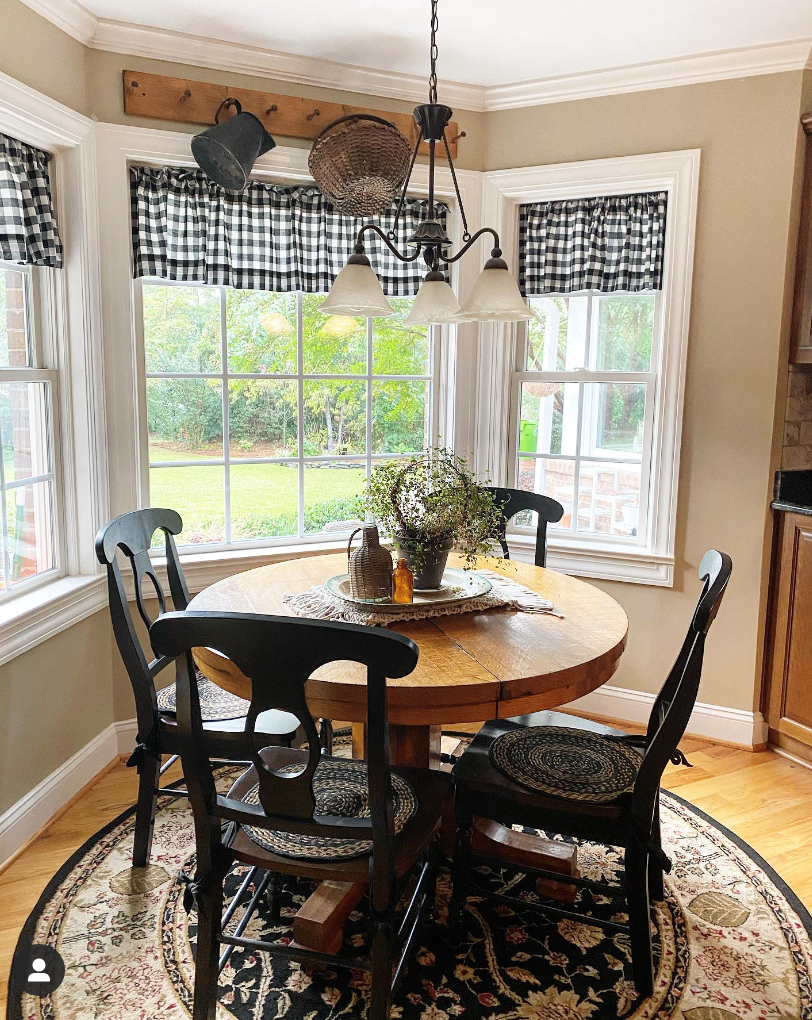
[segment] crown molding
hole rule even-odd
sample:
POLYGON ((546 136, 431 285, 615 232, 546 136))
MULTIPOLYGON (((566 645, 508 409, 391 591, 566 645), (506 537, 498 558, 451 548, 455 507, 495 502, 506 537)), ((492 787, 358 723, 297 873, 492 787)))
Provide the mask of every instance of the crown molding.
MULTIPOLYGON (((88 45, 95 49, 273 78, 281 81, 425 103, 427 94, 427 76, 405 74, 281 52, 224 41, 110 21, 100 20, 95 33, 88 45)), ((457 83, 443 80, 441 88, 444 101, 458 109, 484 110, 485 87, 457 83)), ((25 0, 32 4, 41 0, 25 0)))
POLYGON ((576 100, 623 93, 672 87, 710 81, 812 68, 812 38, 729 50, 602 70, 487 87, 485 91, 485 109, 490 111, 576 100))
MULTIPOLYGON (((426 100, 426 77, 353 65, 98 18, 76 0, 22 0, 27 6, 85 45, 98 50, 260 76, 288 82, 418 102, 426 100)), ((697 55, 525 81, 486 86, 444 81, 441 86, 443 100, 458 109, 482 112, 516 108, 728 79, 812 68, 812 38, 716 51, 697 55)))

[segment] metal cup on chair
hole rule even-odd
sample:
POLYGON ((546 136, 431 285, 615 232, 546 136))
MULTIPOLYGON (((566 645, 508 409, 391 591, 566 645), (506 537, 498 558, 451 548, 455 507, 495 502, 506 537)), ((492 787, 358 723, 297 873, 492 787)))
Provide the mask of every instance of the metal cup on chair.
POLYGON ((247 185, 254 163, 258 157, 275 147, 275 141, 255 115, 249 112, 243 112, 241 104, 237 99, 228 98, 218 107, 214 125, 193 138, 191 144, 192 153, 197 163, 212 181, 232 193, 242 192, 247 185), (234 106, 237 111, 236 115, 222 122, 218 119, 225 108, 234 106))

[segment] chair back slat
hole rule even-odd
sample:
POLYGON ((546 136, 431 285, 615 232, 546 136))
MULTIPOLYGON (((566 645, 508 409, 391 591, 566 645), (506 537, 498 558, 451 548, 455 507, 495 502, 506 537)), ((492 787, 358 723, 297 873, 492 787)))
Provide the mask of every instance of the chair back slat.
POLYGON ((417 664, 418 647, 403 635, 375 628, 284 617, 218 612, 167 612, 152 625, 151 636, 155 650, 177 661, 177 716, 182 757, 193 809, 214 818, 225 818, 255 827, 316 835, 373 839, 378 875, 375 888, 386 887, 392 875, 393 822, 385 678, 407 676, 417 664), (335 661, 350 661, 366 666, 369 798, 371 818, 366 822, 335 816, 317 816, 313 776, 322 757, 316 724, 306 704, 305 685, 319 668, 335 661), (214 781, 207 755, 190 650, 201 645, 228 657, 251 682, 251 699, 243 730, 228 734, 231 758, 252 762, 258 773, 260 810, 214 794, 214 781), (304 770, 295 777, 272 770, 261 757, 262 741, 257 738, 256 725, 263 712, 277 708, 296 715, 310 747, 304 770))
POLYGON ((158 530, 163 532, 170 590, 175 608, 184 609, 188 605, 189 595, 181 568, 173 536, 182 531, 182 521, 178 513, 170 509, 152 508, 132 512, 113 519, 100 529, 95 544, 96 556, 107 569, 109 603, 115 639, 133 689, 140 741, 149 741, 158 720, 157 697, 153 678, 172 660, 165 657, 147 658, 152 649, 145 650, 139 637, 122 576, 118 555, 119 549, 131 566, 137 612, 148 631, 153 622, 146 604, 144 584, 151 584, 157 597, 159 617, 167 611, 166 596, 150 557, 153 537, 158 530))
POLYGON ((536 545, 534 559, 535 565, 542 567, 546 565, 547 523, 557 523, 563 516, 564 508, 558 501, 544 495, 517 489, 498 487, 487 487, 487 491, 492 493, 501 513, 500 529, 498 538, 504 557, 509 559, 509 549, 507 539, 507 528, 510 521, 516 514, 526 510, 535 511, 537 515, 536 545))
POLYGON ((688 632, 675 662, 653 705, 648 724, 644 758, 637 777, 634 794, 635 807, 644 817, 653 811, 663 772, 668 762, 674 755, 687 727, 697 699, 702 672, 706 635, 717 613, 732 572, 732 561, 727 554, 711 550, 702 559, 699 570, 703 586, 688 632))

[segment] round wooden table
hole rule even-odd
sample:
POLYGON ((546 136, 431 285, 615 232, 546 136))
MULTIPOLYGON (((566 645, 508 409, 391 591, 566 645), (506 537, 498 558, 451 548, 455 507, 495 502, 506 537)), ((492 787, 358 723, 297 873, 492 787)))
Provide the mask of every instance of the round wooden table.
MULTIPOLYGON (((614 674, 626 642, 628 620, 622 607, 609 595, 588 583, 551 570, 490 558, 480 562, 550 599, 563 617, 500 610, 435 617, 426 620, 394 623, 390 628, 411 637, 421 649, 417 669, 406 678, 389 681, 388 702, 393 762, 427 767, 439 764, 441 726, 507 717, 560 706, 601 686, 614 674)), ((294 615, 282 598, 287 593, 298 593, 346 570, 346 555, 328 554, 285 561, 237 574, 213 584, 190 600, 189 609, 247 612, 286 616, 294 615)), ((352 722, 358 743, 366 713, 365 670, 361 665, 339 661, 319 669, 307 683, 307 701, 314 716, 352 722)), ((197 649, 194 656, 201 671, 224 689, 250 699, 250 681, 229 661, 211 650, 197 649)), ((451 557, 451 565, 462 565, 459 558, 451 557)))
MULTIPOLYGON (((488 559, 480 564, 504 574, 550 599, 562 617, 502 610, 460 614, 392 624, 390 628, 411 637, 421 649, 417 667, 409 677, 388 681, 388 700, 392 763, 440 768, 441 725, 483 721, 557 707, 598 688, 614 674, 626 642, 628 620, 620 604, 595 586, 553 571, 524 564, 488 559)), ((234 575, 210 586, 192 599, 188 609, 248 612, 282 616, 294 615, 283 600, 284 594, 299 593, 347 569, 345 554, 328 554, 285 561, 234 575)), ((365 670, 358 664, 342 661, 320 668, 307 683, 306 694, 312 715, 353 723, 353 756, 363 758, 366 705, 365 670)), ((323 881, 298 910, 293 923, 294 942, 322 952, 338 952, 344 921, 366 891, 362 884, 323 881)), ((473 832, 475 851, 511 863, 557 871, 562 877, 578 874, 575 848, 488 823, 473 832)), ((197 648, 194 655, 200 671, 225 689, 249 700, 252 684, 231 661, 209 649, 197 648)), ((541 892, 571 901, 576 888, 562 884, 549 885, 541 892)), ((453 804, 449 804, 445 827, 446 849, 450 851, 454 829, 453 804)), ((452 557, 451 565, 461 565, 459 558, 452 557)))

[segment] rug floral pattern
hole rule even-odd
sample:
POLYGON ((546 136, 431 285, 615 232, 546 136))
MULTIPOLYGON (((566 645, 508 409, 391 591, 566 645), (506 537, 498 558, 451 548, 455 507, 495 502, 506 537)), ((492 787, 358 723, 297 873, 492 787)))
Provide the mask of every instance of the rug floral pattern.
MULTIPOLYGON (((664 844, 674 863, 664 902, 656 905, 656 948, 660 959, 654 996, 637 1002, 631 975, 628 936, 570 920, 554 920, 529 907, 520 911, 475 895, 467 902, 464 939, 453 943, 444 924, 450 888, 448 872, 442 870, 438 884, 438 922, 425 928, 419 950, 398 992, 392 1015, 400 1020, 607 1020, 626 1017, 644 1020, 812 1020, 812 946, 809 916, 751 854, 722 830, 677 797, 662 794, 664 844)), ((146 869, 130 869, 133 817, 125 815, 83 848, 52 883, 28 923, 28 940, 57 946, 67 964, 66 980, 50 999, 11 999, 9 1020, 185 1020, 192 1002, 194 917, 186 918, 179 872, 193 868, 193 833, 188 803, 166 797, 158 812, 152 861, 146 869)), ((309 973, 285 959, 236 949, 221 976, 218 1020, 333 1020, 364 1015, 368 986, 368 973, 356 968, 329 968, 309 973)), ((311 886, 291 881, 286 887, 281 924, 275 928, 265 910, 257 913, 246 933, 253 937, 288 938, 290 920, 311 886)), ((582 874, 613 882, 622 874, 622 860, 614 849, 585 844, 578 849, 582 874)), ((481 868, 475 878, 480 886, 534 900, 534 886, 520 875, 481 868)), ((621 903, 582 891, 577 909, 624 921, 621 903)), ((345 953, 362 954, 365 943, 364 903, 345 927, 345 953)), ((240 882, 241 868, 228 879, 231 892, 240 882)))

